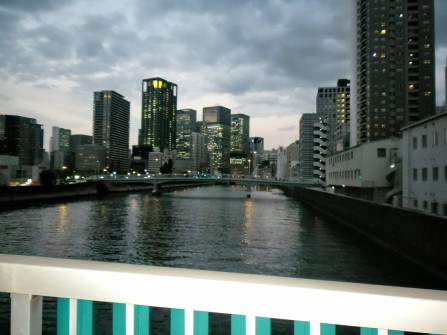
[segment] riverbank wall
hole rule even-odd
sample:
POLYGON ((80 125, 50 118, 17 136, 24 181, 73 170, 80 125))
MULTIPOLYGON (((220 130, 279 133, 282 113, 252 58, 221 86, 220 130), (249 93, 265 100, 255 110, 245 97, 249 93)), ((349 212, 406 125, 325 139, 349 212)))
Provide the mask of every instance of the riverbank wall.
MULTIPOLYGON (((117 182, 113 182, 100 180, 98 181, 65 185, 39 186, 30 186, 12 187, 6 186, 0 187, 0 208, 7 209, 17 206, 24 206, 48 202, 75 199, 79 199, 85 197, 100 197, 108 194, 125 193, 147 191, 153 191, 154 185, 150 183, 132 181, 128 182, 123 181, 117 182)), ((162 190, 166 191, 188 187, 193 187, 206 185, 203 183, 197 183, 192 180, 190 183, 168 184, 163 184, 159 190, 159 196, 162 190)))
POLYGON ((371 202, 341 195, 331 193, 316 189, 286 187, 284 191, 286 195, 296 198, 317 212, 323 217, 329 218, 333 222, 340 223, 382 244, 430 271, 442 277, 447 279, 447 218, 385 204, 371 202))
POLYGON ((0 206, 4 208, 16 205, 31 205, 35 203, 49 202, 53 201, 78 198, 82 197, 97 196, 98 192, 98 188, 96 183, 80 183, 78 184, 43 186, 31 186, 9 187, 8 186, 0 187, 0 206))

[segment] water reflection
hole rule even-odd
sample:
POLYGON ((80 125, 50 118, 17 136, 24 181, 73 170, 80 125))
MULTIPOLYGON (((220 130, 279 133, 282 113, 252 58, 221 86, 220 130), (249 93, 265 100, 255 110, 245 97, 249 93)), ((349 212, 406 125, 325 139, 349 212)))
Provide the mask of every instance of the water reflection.
POLYGON ((155 197, 148 193, 126 194, 91 200, 38 206, 0 213, 0 232, 3 238, 0 252, 7 253, 130 263, 254 273, 410 286, 439 287, 439 281, 412 264, 339 225, 322 219, 293 199, 288 199, 278 190, 272 189, 268 192, 260 188, 252 190, 251 198, 247 199, 245 189, 240 187, 212 186, 165 193, 162 197, 155 197))

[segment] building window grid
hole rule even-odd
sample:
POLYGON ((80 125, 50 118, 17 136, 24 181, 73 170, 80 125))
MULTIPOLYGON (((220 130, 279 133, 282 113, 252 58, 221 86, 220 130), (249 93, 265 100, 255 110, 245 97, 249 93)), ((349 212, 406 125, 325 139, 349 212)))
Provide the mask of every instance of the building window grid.
POLYGON ((422 135, 422 146, 423 148, 427 147, 427 135, 423 134, 425 135, 422 135))
POLYGON ((426 168, 422 168, 422 181, 427 181, 428 175, 428 169, 426 168))
POLYGON ((437 146, 438 144, 438 132, 436 131, 435 130, 432 134, 432 144, 433 146, 437 146))
POLYGON ((432 180, 434 181, 438 181, 439 175, 439 171, 438 167, 433 167, 432 170, 432 180))

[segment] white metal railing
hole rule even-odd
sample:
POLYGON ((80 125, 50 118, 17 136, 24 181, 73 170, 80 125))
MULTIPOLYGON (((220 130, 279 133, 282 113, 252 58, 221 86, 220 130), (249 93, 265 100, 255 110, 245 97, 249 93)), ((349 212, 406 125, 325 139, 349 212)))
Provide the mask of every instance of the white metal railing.
POLYGON ((310 334, 319 334, 321 324, 344 325, 379 329, 379 335, 388 330, 394 330, 438 334, 447 334, 447 291, 442 291, 291 278, 148 266, 0 254, 0 292, 11 293, 11 334, 32 334, 41 332, 42 296, 68 298, 70 309, 69 334, 76 334, 76 302, 81 300, 109 302, 124 304, 126 334, 133 334, 135 306, 155 306, 184 311, 185 334, 192 334, 197 311, 223 313, 243 317, 244 331, 240 333, 255 334, 258 318, 271 318, 307 321, 310 334))

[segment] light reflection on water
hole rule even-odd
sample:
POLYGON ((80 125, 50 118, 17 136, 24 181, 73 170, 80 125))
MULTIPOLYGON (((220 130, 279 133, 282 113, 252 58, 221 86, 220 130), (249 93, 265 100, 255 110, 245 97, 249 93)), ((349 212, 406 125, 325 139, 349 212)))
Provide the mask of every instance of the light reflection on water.
POLYGON ((245 190, 239 187, 212 186, 168 192, 157 198, 148 193, 140 193, 111 196, 101 199, 35 206, 11 211, 0 212, 0 230, 3 240, 0 246, 0 252, 5 253, 155 265, 256 273, 298 277, 304 277, 409 286, 430 286, 432 282, 422 279, 428 275, 402 259, 338 225, 326 221, 312 213, 295 200, 286 198, 278 189, 272 192, 252 191, 252 198, 247 198, 245 190))
POLYGON ((156 198, 149 193, 141 193, 109 196, 102 199, 85 200, 56 204, 42 205, 9 211, 0 212, 1 253, 32 255, 188 268, 348 281, 405 286, 428 287, 446 287, 444 283, 394 254, 335 224, 324 220, 305 208, 297 200, 286 198, 278 189, 272 192, 252 191, 251 198, 247 198, 244 188, 234 187, 214 186, 173 191, 156 198))

